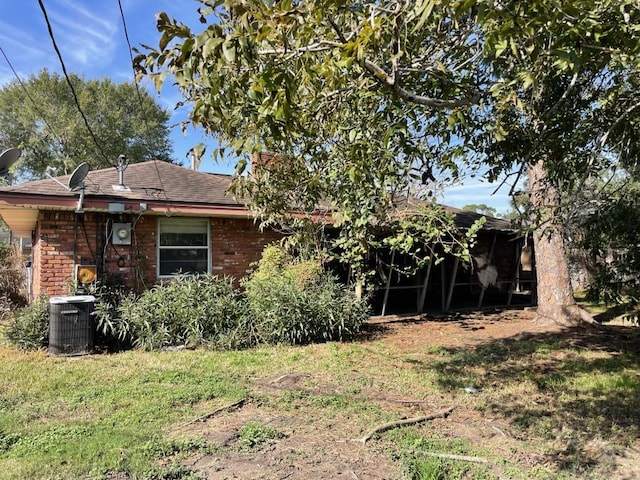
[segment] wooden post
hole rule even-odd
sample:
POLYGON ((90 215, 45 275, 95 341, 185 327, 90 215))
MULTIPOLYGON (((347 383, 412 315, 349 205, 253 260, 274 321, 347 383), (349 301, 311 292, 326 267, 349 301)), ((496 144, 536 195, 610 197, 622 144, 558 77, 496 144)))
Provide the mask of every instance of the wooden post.
MULTIPOLYGON (((497 231, 494 235, 492 244, 489 255, 488 260, 487 266, 491 264, 492 260, 493 260, 495 247, 497 239, 497 231)), ((482 305, 483 300, 486 289, 486 285, 482 285, 478 303, 478 307, 479 309, 482 305)))
POLYGON ((445 292, 446 275, 445 270, 445 265, 446 261, 444 259, 440 264, 441 286, 441 309, 442 313, 445 313, 445 305, 446 301, 445 292))
POLYGON ((451 281, 449 287, 447 298, 446 300, 444 313, 447 313, 449 311, 453 293, 453 290, 455 285, 459 263, 459 257, 455 257, 451 281))
POLYGON ((430 257, 430 261, 426 273, 425 278, 418 303, 418 313, 423 313, 424 309, 424 304, 426 299, 426 295, 430 277, 432 267, 434 259, 433 252, 430 257))
POLYGON ((511 305, 512 298, 514 290, 516 289, 519 281, 519 273, 521 261, 522 242, 519 242, 516 251, 516 264, 514 273, 512 281, 509 289, 507 302, 507 306, 511 305))
POLYGON ((385 316, 387 305, 388 298, 390 287, 391 280, 395 258, 395 249, 392 253, 391 262, 384 295, 382 310, 381 315, 385 316))

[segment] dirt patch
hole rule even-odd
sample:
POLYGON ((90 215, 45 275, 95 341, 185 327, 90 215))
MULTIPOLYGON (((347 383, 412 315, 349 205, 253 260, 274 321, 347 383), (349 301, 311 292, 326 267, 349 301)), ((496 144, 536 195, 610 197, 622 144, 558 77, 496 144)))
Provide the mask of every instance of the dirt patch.
POLYGON ((219 454, 199 456, 187 462, 194 470, 205 473, 207 478, 226 479, 286 479, 341 478, 395 479, 400 477, 397 465, 376 447, 365 446, 350 440, 357 434, 348 418, 338 415, 330 419, 301 416, 294 413, 285 414, 281 411, 251 403, 234 413, 228 413, 210 420, 206 424, 193 428, 190 433, 204 437, 209 443, 223 448, 219 454), (238 431, 249 422, 257 422, 270 427, 284 434, 284 438, 269 442, 256 451, 244 451, 240 448, 238 431))
POLYGON ((539 324, 535 322, 535 312, 531 310, 508 310, 506 311, 490 311, 455 314, 451 316, 435 317, 396 316, 384 317, 373 317, 370 322, 370 326, 374 329, 378 327, 388 343, 402 351, 411 352, 417 349, 424 350, 427 345, 444 346, 451 348, 460 347, 470 347, 493 340, 509 338, 517 340, 536 333, 545 333, 562 330, 559 326, 539 324))
MULTIPOLYGON (((403 478, 398 448, 385 435, 365 444, 356 441, 374 425, 364 425, 350 416, 347 409, 335 408, 317 415, 311 407, 297 410, 295 399, 302 401, 318 397, 368 403, 396 419, 409 418, 438 412, 449 406, 456 407, 448 417, 430 420, 424 428, 444 439, 465 440, 475 451, 486 452, 496 478, 513 478, 500 467, 507 461, 522 471, 545 468, 549 471, 564 471, 565 478, 597 478, 602 473, 615 480, 640 478, 640 443, 616 447, 598 438, 597 432, 606 430, 600 424, 590 440, 574 445, 555 445, 551 437, 545 449, 533 444, 521 428, 516 428, 518 410, 530 400, 534 407, 547 400, 540 394, 514 403, 512 412, 490 405, 479 409, 474 392, 461 393, 459 386, 455 386, 455 395, 441 392, 430 395, 402 396, 369 384, 353 390, 345 389, 345 381, 335 381, 322 374, 284 372, 267 378, 256 379, 253 386, 256 396, 241 406, 181 428, 180 434, 201 437, 217 449, 216 453, 193 456, 185 464, 206 478, 221 479, 294 479, 331 478, 382 480, 403 478), (240 449, 240 430, 249 422, 258 422, 285 435, 250 451, 240 449), (574 461, 576 457, 584 459, 584 465, 567 467, 563 462, 574 461), (582 470, 586 476, 571 476, 582 470)), ((561 327, 535 324, 532 310, 475 313, 444 318, 400 317, 372 318, 359 345, 366 345, 370 342, 382 342, 387 350, 411 360, 397 364, 399 369, 415 367, 415 362, 437 361, 439 348, 463 352, 489 345, 496 345, 495 363, 503 361, 498 351, 523 340, 540 339, 544 341, 555 339, 568 345, 613 355, 623 350, 638 352, 639 338, 638 329, 611 330, 587 327, 569 332, 561 327)), ((526 371, 529 376, 557 374, 551 365, 541 363, 526 371)), ((495 373, 490 360, 483 373, 489 386, 495 373)), ((561 363, 568 354, 559 348, 551 358, 561 363)), ((466 367, 463 362, 451 375, 461 374, 466 367)), ((580 421, 568 418, 567 425, 580 421)), ((503 367, 502 376, 511 374, 503 367)))

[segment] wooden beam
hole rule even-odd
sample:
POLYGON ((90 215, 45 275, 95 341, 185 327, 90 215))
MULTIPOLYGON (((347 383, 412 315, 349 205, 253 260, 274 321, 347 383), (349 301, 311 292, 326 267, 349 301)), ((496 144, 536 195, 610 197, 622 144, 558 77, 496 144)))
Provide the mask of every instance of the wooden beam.
POLYGON ((391 280, 395 258, 395 249, 392 253, 391 262, 385 290, 381 315, 385 316, 386 312, 389 293, 391 280))
POLYGON ((453 271, 452 272, 452 276, 445 305, 444 313, 447 313, 449 311, 451 302, 456 279, 457 275, 457 272, 459 264, 459 259, 457 256, 454 261, 453 271))
POLYGON ((418 303, 418 313, 423 313, 424 309, 424 304, 426 300, 426 295, 430 277, 432 267, 434 259, 433 252, 430 257, 430 261, 426 273, 425 278, 422 289, 420 293, 420 297, 418 303))

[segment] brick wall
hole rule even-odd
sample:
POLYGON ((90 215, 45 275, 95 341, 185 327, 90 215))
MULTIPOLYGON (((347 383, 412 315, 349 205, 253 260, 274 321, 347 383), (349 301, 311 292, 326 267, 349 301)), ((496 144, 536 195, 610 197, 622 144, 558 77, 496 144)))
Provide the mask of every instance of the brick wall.
POLYGON ((73 278, 74 258, 81 258, 83 254, 86 255, 88 247, 85 242, 81 247, 79 240, 79 218, 72 212, 40 211, 34 242, 33 255, 34 295, 46 294, 50 296, 68 294, 73 278))
MULTIPOLYGON (((51 296, 71 294, 75 273, 75 265, 97 265, 99 273, 107 273, 129 287, 139 291, 156 284, 157 260, 157 217, 149 215, 138 216, 129 214, 111 215, 104 213, 87 213, 78 215, 72 212, 45 211, 40 213, 33 247, 33 286, 35 295, 45 294, 51 296), (112 222, 133 224, 131 245, 113 245, 109 238, 112 222)), ((281 234, 271 231, 260 232, 251 219, 235 219, 211 218, 211 231, 212 274, 227 275, 238 279, 245 275, 251 263, 259 259, 265 245, 281 238, 281 234)))
POLYGON ((259 259, 266 244, 282 239, 282 235, 270 230, 261 232, 251 219, 226 219, 218 218, 212 220, 212 254, 213 273, 219 275, 228 275, 238 279, 243 277, 249 269, 251 263, 259 259))

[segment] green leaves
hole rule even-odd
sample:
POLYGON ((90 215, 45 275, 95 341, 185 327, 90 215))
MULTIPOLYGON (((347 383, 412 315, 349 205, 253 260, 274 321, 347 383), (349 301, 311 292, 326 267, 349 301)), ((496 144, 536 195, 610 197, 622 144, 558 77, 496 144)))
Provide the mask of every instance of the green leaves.
POLYGON ((235 40, 229 39, 222 43, 222 53, 226 61, 230 63, 234 63, 236 59, 236 47, 235 40))
MULTIPOLYGON (((420 181, 423 167, 440 171, 445 178, 467 168, 481 169, 492 182, 505 174, 520 178, 518 172, 539 159, 548 159, 552 180, 570 187, 595 163, 593 132, 605 139, 604 158, 616 158, 619 127, 606 133, 619 116, 630 133, 626 112, 638 88, 635 84, 623 95, 608 95, 631 83, 640 68, 640 14, 633 0, 497 2, 490 0, 419 0, 413 4, 391 0, 354 5, 343 1, 311 0, 307 2, 203 2, 206 27, 195 33, 165 15, 159 17, 160 42, 139 64, 140 72, 166 72, 176 78, 191 109, 191 121, 211 134, 237 158, 246 159, 258 150, 272 150, 288 161, 270 169, 260 178, 238 179, 236 190, 251 195, 253 208, 263 222, 288 224, 287 216, 293 211, 307 219, 315 218, 318 208, 333 215, 341 232, 333 245, 337 257, 350 264, 361 275, 377 229, 394 225, 393 205, 408 192, 425 191, 420 181)), ((413 235, 437 238, 436 231, 448 232, 446 222, 438 223, 428 217, 420 219, 433 228, 429 232, 408 228, 393 241, 411 249, 420 244, 413 235)), ((163 77, 153 77, 161 85, 163 77)))
POLYGON ((425 24, 429 18, 433 10, 435 4, 435 0, 419 0, 416 4, 414 11, 412 13, 412 17, 419 19, 414 26, 412 32, 413 33, 419 32, 420 30, 425 24))

